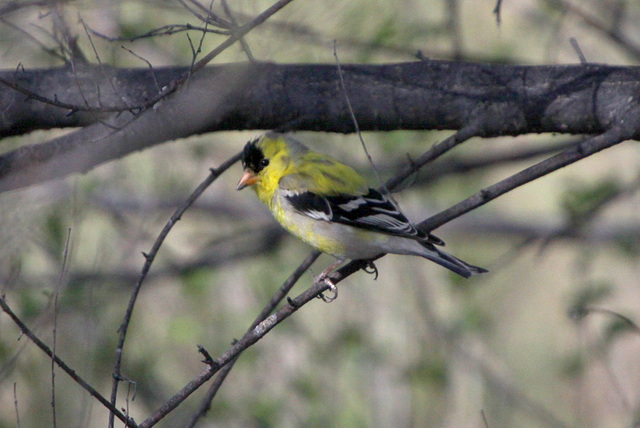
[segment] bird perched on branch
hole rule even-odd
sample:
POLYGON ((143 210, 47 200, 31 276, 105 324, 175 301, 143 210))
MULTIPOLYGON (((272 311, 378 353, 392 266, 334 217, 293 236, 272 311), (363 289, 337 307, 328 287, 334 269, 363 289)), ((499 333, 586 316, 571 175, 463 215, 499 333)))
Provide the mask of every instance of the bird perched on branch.
POLYGON ((387 253, 422 256, 466 278, 487 270, 469 264, 437 248, 443 241, 431 234, 417 229, 390 199, 382 193, 368 186, 364 178, 352 168, 326 155, 312 151, 289 135, 270 132, 247 143, 242 154, 243 174, 237 186, 237 191, 253 185, 260 200, 268 206, 277 221, 288 231, 320 251, 334 256, 338 261, 317 276, 316 281, 326 281, 332 291, 337 291, 328 277, 329 273, 346 260, 369 260, 387 253))

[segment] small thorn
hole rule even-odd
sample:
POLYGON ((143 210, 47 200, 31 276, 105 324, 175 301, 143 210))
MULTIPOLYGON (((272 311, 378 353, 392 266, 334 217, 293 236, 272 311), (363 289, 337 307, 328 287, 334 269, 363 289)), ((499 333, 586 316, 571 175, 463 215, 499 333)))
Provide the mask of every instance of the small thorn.
POLYGON ((287 297, 287 301, 289 305, 290 305, 294 308, 298 308, 299 306, 291 297, 287 297))
POLYGON ((198 352, 203 355, 204 359, 202 362, 210 366, 217 365, 214 360, 209 353, 203 346, 197 344, 198 352))

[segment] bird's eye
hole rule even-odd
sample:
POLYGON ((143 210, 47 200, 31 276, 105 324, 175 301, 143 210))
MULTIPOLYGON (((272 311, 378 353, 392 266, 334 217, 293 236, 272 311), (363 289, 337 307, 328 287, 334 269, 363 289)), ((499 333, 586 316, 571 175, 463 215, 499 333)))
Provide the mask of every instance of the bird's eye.
POLYGON ((262 169, 263 168, 269 165, 269 159, 264 159, 264 158, 260 160, 259 165, 262 169))

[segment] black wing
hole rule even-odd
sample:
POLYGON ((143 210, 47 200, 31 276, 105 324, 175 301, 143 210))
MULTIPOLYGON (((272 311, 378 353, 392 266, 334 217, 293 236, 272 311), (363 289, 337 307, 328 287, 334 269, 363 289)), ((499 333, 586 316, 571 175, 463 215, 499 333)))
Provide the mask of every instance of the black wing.
POLYGON ((432 235, 417 229, 407 218, 385 195, 374 189, 369 189, 367 194, 358 196, 348 195, 321 196, 312 192, 288 192, 285 197, 297 211, 312 218, 322 220, 335 222, 377 232, 420 240, 425 240, 433 244, 444 245, 440 239, 432 235))

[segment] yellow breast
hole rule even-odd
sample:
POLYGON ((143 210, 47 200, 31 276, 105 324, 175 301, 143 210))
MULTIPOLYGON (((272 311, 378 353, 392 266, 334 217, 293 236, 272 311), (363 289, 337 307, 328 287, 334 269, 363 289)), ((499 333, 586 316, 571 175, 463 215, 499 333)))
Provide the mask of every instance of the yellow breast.
POLYGON ((333 226, 330 222, 314 219, 296 212, 277 196, 273 198, 272 207, 272 212, 276 220, 289 232, 303 241, 320 251, 334 256, 341 259, 344 258, 345 247, 342 242, 333 237, 333 226))

